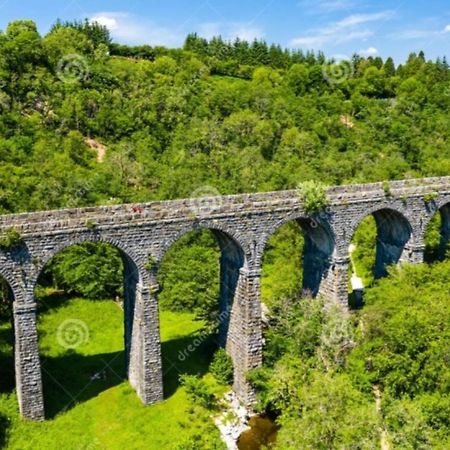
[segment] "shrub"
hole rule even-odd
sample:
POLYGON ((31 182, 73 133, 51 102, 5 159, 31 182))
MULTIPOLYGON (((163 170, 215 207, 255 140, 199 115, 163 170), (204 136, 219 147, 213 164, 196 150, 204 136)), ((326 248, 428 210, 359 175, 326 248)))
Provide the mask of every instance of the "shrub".
POLYGON ((180 376, 180 381, 186 390, 187 394, 194 403, 199 405, 205 408, 210 409, 214 406, 214 396, 211 389, 205 381, 198 376, 192 375, 184 374, 180 376))
POLYGON ((210 365, 210 370, 218 382, 224 385, 228 385, 232 383, 233 379, 233 363, 231 358, 229 354, 225 351, 226 350, 222 348, 217 350, 210 365))
POLYGON ((87 229, 91 229, 91 230, 96 228, 97 227, 97 223, 93 220, 91 219, 87 219, 85 222, 85 226, 87 229))
POLYGON ((383 181, 382 186, 384 193, 386 197, 390 197, 392 196, 391 187, 389 181, 383 181))
POLYGON ((158 263, 157 258, 150 254, 147 259, 147 261, 144 267, 145 267, 145 269, 150 271, 156 268, 156 267, 158 263))
POLYGON ((14 228, 8 228, 5 233, 0 239, 0 248, 5 250, 10 249, 19 245, 23 242, 23 240, 19 232, 14 228))
POLYGON ((425 203, 425 204, 429 204, 433 202, 438 198, 439 194, 436 192, 431 192, 429 193, 424 195, 423 199, 425 203))
POLYGON ((321 212, 325 210, 329 204, 326 194, 326 186, 320 182, 311 180, 299 184, 297 189, 299 197, 303 204, 305 211, 312 214, 321 212))

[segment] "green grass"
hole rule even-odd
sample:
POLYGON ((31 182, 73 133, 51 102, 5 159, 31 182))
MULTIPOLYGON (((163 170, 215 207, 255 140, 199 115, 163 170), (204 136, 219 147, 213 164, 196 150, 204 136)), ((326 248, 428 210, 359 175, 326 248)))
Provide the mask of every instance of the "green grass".
POLYGON ((65 449, 168 449, 183 448, 183 442, 196 435, 207 436, 209 448, 220 448, 219 435, 207 411, 191 404, 183 387, 179 387, 178 378, 180 373, 200 374, 220 392, 211 375, 207 373, 212 346, 211 340, 207 341, 181 363, 178 358, 178 353, 191 343, 202 326, 201 322, 195 321, 193 314, 162 312, 160 317, 162 337, 165 399, 161 404, 144 407, 125 378, 125 367, 123 349, 123 312, 113 301, 90 301, 49 296, 44 299, 45 304, 39 314, 39 329, 46 410, 49 420, 43 423, 33 423, 19 419, 16 396, 12 388, 12 350, 6 339, 10 332, 10 323, 0 323, 0 367, 0 443, 11 449, 65 449), (61 324, 70 318, 85 322, 88 336, 78 348, 68 350, 62 346, 57 331, 61 324), (92 381, 91 375, 100 371, 104 379, 92 381))

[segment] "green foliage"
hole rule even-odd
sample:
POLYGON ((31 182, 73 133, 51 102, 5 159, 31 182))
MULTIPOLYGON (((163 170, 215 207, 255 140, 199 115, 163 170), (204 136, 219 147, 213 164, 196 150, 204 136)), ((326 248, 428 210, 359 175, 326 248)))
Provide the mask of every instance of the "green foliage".
POLYGON ((219 302, 219 249, 215 237, 208 231, 190 233, 184 236, 169 249, 161 263, 159 270, 159 280, 161 288, 159 300, 162 307, 172 311, 184 311, 195 312, 199 318, 207 319, 211 325, 217 326, 216 319, 219 302))
POLYGON ((385 181, 387 180, 383 181, 382 186, 384 193, 386 197, 390 197, 392 195, 391 191, 391 187, 389 181, 385 181))
POLYGON ((209 368, 211 373, 212 373, 218 382, 224 385, 230 385, 233 380, 233 364, 232 360, 230 356, 225 349, 221 348, 215 352, 212 361, 209 368))
POLYGON ((269 240, 266 245, 265 251, 263 257, 262 271, 261 292, 262 300, 266 305, 270 307, 283 299, 294 298, 300 295, 302 290, 303 266, 302 253, 303 255, 304 240, 301 228, 297 222, 293 221, 279 228, 269 240))
POLYGON ((53 25, 50 31, 50 34, 56 33, 62 30, 73 30, 83 35, 97 47, 101 45, 105 45, 108 47, 111 45, 112 41, 109 30, 106 26, 101 25, 97 22, 86 19, 83 21, 67 21, 63 22, 59 20, 53 25))
POLYGON ((438 198, 439 194, 436 192, 431 192, 425 195, 424 195, 423 199, 426 204, 429 204, 433 202, 438 198))
POLYGON ((121 257, 118 250, 108 244, 88 242, 78 245, 72 246, 55 256, 47 270, 53 275, 53 284, 58 287, 64 289, 70 293, 75 293, 91 299, 99 299, 118 296, 122 294, 123 272, 123 265, 121 257))
POLYGON ((205 408, 210 409, 214 407, 215 401, 214 394, 210 386, 206 381, 199 377, 194 375, 184 374, 180 376, 180 381, 182 385, 185 389, 192 402, 201 406, 205 408))
POLYGON ((87 219, 85 223, 85 226, 86 228, 91 230, 96 228, 97 227, 97 223, 93 220, 91 219, 87 219))
POLYGON ((367 449, 378 448, 379 437, 378 430, 378 421, 374 407, 369 403, 368 399, 354 388, 348 378, 342 375, 315 374, 310 383, 299 387, 297 411, 282 415, 280 419, 281 427, 277 440, 276 448, 281 450, 294 450, 300 448, 312 448, 320 450, 336 449, 340 448, 367 449))
POLYGON ((158 263, 157 259, 152 255, 150 254, 147 259, 147 263, 146 261, 145 267, 147 270, 151 270, 155 269, 158 263))
POLYGON ((13 228, 8 228, 0 238, 0 249, 7 250, 11 249, 22 244, 23 240, 23 239, 20 233, 17 229, 13 228))
POLYGON ((427 228, 425 235, 425 243, 426 247, 425 252, 425 261, 430 262, 435 261, 439 259, 443 256, 441 250, 441 235, 442 219, 441 214, 437 213, 432 218, 427 228))
POLYGON ((365 362, 368 376, 372 383, 377 383, 395 398, 401 398, 404 394, 412 397, 427 392, 437 392, 448 393, 450 389, 450 365, 443 363, 450 339, 450 331, 448 319, 450 315, 450 307, 448 287, 450 282, 450 264, 447 262, 430 267, 426 266, 406 266, 392 273, 390 279, 380 280, 366 295, 365 300, 367 304, 362 313, 361 320, 364 330, 357 349, 351 357, 365 362))
POLYGON ((365 286, 370 286, 374 280, 374 269, 376 256, 377 236, 377 226, 374 218, 371 214, 363 220, 357 228, 352 239, 352 244, 355 246, 352 255, 352 262, 357 275, 359 277, 363 280, 365 286))
POLYGON ((298 193, 301 200, 304 208, 307 213, 313 214, 323 212, 327 208, 329 203, 326 194, 326 186, 320 182, 311 180, 303 182, 298 185, 298 193))

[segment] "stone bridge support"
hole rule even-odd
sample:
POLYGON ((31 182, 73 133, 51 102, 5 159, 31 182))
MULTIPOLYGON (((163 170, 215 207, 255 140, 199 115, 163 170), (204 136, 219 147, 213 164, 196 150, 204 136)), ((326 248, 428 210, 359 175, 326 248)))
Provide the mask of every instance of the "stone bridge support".
POLYGON ((28 303, 26 304, 14 303, 15 349, 15 360, 16 382, 17 391, 20 413, 24 418, 41 421, 45 419, 41 369, 38 345, 37 322, 36 316, 37 308, 36 303, 28 303))
POLYGON ((334 256, 330 259, 329 268, 322 279, 319 294, 329 301, 333 302, 337 302, 341 304, 346 308, 348 304, 348 273, 350 261, 347 256, 340 257, 334 256))
POLYGON ((155 283, 148 287, 138 283, 136 290, 133 317, 132 321, 133 325, 130 335, 130 342, 126 344, 130 350, 128 372, 128 376, 130 383, 134 388, 144 404, 152 404, 163 400, 163 387, 161 353, 158 307, 157 303, 156 294, 159 286, 155 283))
POLYGON ((260 270, 251 271, 246 268, 242 268, 239 272, 239 278, 231 312, 230 322, 226 344, 227 352, 231 355, 234 366, 234 380, 233 389, 240 399, 250 406, 255 401, 255 395, 250 385, 246 379, 247 372, 253 369, 260 367, 262 363, 262 332, 261 315, 260 292, 260 270))

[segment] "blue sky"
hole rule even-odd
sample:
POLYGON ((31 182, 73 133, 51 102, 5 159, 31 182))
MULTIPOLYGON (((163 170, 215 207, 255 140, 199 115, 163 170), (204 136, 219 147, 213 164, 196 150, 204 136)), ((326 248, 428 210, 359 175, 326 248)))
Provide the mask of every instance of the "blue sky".
POLYGON ((356 52, 365 55, 393 56, 400 63, 412 51, 424 50, 430 59, 445 55, 450 58, 450 0, 380 0, 149 0, 108 1, 92 0, 49 0, 45 1, 13 0, 0 0, 0 29, 4 29, 9 21, 20 18, 30 18, 37 22, 40 32, 45 33, 57 18, 68 19, 94 18, 109 27, 116 42, 132 44, 146 43, 154 45, 180 46, 188 32, 195 31, 207 38, 219 34, 228 39, 239 37, 249 39, 259 38, 278 43, 285 47, 322 50, 329 56, 346 58, 356 52))

